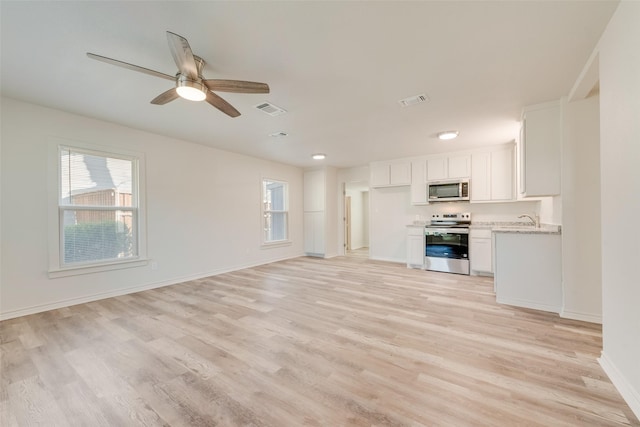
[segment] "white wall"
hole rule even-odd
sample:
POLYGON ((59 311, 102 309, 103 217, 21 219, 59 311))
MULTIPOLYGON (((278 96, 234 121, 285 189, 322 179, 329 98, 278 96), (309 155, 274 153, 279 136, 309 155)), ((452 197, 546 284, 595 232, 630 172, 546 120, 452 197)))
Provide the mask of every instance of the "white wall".
POLYGON ((640 1, 622 1, 606 29, 600 43, 600 76, 601 184, 602 206, 601 212, 602 226, 603 348, 601 363, 618 389, 640 419, 640 277, 638 272, 640 264, 640 228, 637 223, 640 216, 640 47, 640 1))
POLYGON ((564 305, 561 315, 565 317, 601 323, 602 319, 601 252, 600 223, 600 145, 599 122, 599 96, 594 96, 583 100, 571 102, 565 105, 564 114, 564 131, 562 157, 562 245, 564 305))
POLYGON ((1 252, 0 313, 6 318, 103 297, 186 280, 273 261, 302 255, 302 207, 303 171, 298 168, 223 151, 64 112, 4 98, 2 102, 2 151, 1 186, 2 190, 1 227, 2 235, 1 252), (136 151, 146 154, 147 253, 158 265, 158 270, 151 270, 150 266, 53 279, 48 279, 48 157, 54 137, 66 140, 136 151), (261 248, 260 183, 262 176, 289 182, 291 245, 267 249, 261 248))
POLYGON ((326 216, 325 220, 326 224, 325 239, 325 258, 335 257, 341 253, 339 246, 339 230, 344 228, 342 219, 344 210, 340 211, 338 206, 341 206, 342 192, 339 191, 337 173, 337 169, 330 167, 325 168, 326 178, 326 216))
POLYGON ((362 191, 363 203, 363 215, 362 219, 363 225, 362 223, 363 231, 363 247, 370 247, 370 219, 369 221, 370 215, 369 211, 370 207, 370 196, 369 198, 370 192, 368 191, 362 191))

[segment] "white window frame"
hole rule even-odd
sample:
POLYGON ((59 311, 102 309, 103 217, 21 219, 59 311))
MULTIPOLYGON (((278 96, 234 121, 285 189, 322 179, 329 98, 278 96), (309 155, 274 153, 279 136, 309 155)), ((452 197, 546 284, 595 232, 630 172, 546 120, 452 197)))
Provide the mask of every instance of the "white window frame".
POLYGON ((148 264, 146 249, 146 220, 145 187, 144 179, 145 173, 145 167, 144 154, 111 147, 106 147, 74 141, 61 140, 56 138, 51 141, 49 153, 49 267, 48 278, 54 278, 128 268, 144 266, 148 264), (62 150, 70 150, 74 152, 98 156, 123 159, 132 161, 132 201, 133 207, 100 207, 67 205, 62 203, 61 190, 61 171, 60 159, 62 150), (64 252, 63 244, 64 222, 63 217, 66 210, 78 209, 103 211, 112 210, 123 210, 132 212, 137 230, 134 236, 134 244, 137 249, 137 255, 128 258, 65 264, 63 260, 64 252))
POLYGON ((262 247, 272 247, 286 245, 291 245, 290 234, 290 229, 289 224, 290 220, 289 215, 289 183, 286 181, 278 179, 274 179, 266 177, 262 177, 260 184, 260 204, 261 208, 260 225, 262 247), (284 213, 285 219, 285 239, 279 240, 266 240, 264 222, 266 217, 270 212, 279 213, 284 213), (266 196, 264 193, 265 181, 278 183, 284 185, 284 210, 269 210, 265 209, 266 196))

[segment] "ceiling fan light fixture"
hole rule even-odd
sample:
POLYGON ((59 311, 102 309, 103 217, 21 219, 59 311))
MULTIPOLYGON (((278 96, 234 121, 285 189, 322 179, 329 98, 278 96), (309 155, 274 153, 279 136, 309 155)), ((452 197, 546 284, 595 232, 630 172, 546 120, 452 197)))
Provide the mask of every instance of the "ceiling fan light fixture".
POLYGON ((206 91, 208 90, 204 84, 200 81, 196 81, 189 79, 182 75, 178 79, 176 85, 176 90, 179 96, 185 99, 192 101, 202 101, 206 99, 206 91))
POLYGON ((456 130, 449 130, 451 131, 447 131, 439 132, 437 136, 441 140, 451 140, 456 138, 459 134, 460 133, 456 130))

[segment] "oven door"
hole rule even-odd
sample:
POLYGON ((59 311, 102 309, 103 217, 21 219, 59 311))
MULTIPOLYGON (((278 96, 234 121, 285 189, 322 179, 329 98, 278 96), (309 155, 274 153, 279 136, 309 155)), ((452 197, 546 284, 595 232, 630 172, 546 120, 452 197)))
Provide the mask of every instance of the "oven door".
POLYGON ((469 274, 469 261, 468 257, 469 247, 469 230, 465 228, 460 229, 450 228, 425 228, 425 265, 427 270, 449 272, 461 274, 469 274))

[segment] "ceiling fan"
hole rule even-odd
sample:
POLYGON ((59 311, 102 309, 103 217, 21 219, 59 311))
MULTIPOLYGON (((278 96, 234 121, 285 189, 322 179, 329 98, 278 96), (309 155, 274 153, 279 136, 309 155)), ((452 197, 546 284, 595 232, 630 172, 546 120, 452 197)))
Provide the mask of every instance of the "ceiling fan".
POLYGON ((201 72, 206 62, 201 58, 194 55, 187 40, 183 37, 174 33, 167 31, 167 37, 170 50, 178 69, 177 74, 173 76, 121 61, 88 52, 86 56, 90 58, 150 75, 170 80, 175 82, 175 87, 163 92, 150 102, 156 105, 163 105, 180 97, 188 100, 197 101, 207 100, 208 103, 231 117, 238 117, 241 113, 225 100, 212 91, 217 91, 239 93, 269 93, 269 86, 264 83, 236 80, 214 79, 204 79, 201 72))

